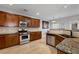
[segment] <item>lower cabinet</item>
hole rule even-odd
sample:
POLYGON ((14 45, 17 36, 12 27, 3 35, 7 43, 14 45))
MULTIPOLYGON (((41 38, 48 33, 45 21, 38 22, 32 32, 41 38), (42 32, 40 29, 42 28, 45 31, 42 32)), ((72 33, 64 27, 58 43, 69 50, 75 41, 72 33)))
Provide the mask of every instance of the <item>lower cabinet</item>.
POLYGON ((36 40, 41 39, 41 32, 37 31, 39 32, 30 32, 30 41, 32 41, 36 40))
POLYGON ((9 35, 4 35, 0 36, 0 49, 12 46, 17 45, 18 45, 20 41, 19 40, 19 35, 17 34, 7 34, 9 35))
POLYGON ((15 34, 11 35, 5 35, 5 40, 6 44, 5 42, 6 47, 7 47, 19 44, 18 34, 13 35, 15 34))
POLYGON ((2 35, 0 35, 0 49, 4 48, 5 46, 5 37, 2 35))
POLYGON ((54 47, 58 44, 64 40, 64 38, 58 35, 54 34, 49 34, 47 33, 46 43, 49 45, 54 46, 54 47))

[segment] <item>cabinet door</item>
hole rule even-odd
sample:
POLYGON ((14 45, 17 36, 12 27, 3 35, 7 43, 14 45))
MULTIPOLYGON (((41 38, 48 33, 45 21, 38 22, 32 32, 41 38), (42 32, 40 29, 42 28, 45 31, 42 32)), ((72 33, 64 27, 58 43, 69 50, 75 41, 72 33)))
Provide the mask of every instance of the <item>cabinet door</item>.
POLYGON ((6 21, 6 13, 0 12, 0 26, 4 26, 6 21))
POLYGON ((6 24, 5 26, 18 26, 19 24, 18 16, 11 14, 7 14, 7 17, 5 25, 6 24))
POLYGON ((31 21, 31 27, 36 27, 36 21, 37 20, 33 19, 31 21))
POLYGON ((15 34, 12 38, 12 44, 14 45, 18 45, 20 42, 18 34, 16 36, 15 34))
POLYGON ((35 32, 36 39, 40 39, 41 37, 41 32, 35 32))
POLYGON ((31 27, 35 27, 35 22, 37 22, 33 19, 32 21, 31 19, 31 25, 32 23, 31 27))
POLYGON ((12 44, 12 36, 8 35, 5 35, 5 43, 6 47, 12 46, 13 42, 12 44))
POLYGON ((25 19, 25 17, 23 16, 19 16, 19 21, 21 21, 25 19))
POLYGON ((10 35, 6 35, 5 37, 6 43, 6 47, 7 47, 19 44, 19 39, 17 34, 12 34, 10 35))
POLYGON ((36 40, 41 39, 41 32, 30 32, 30 41, 32 41, 36 40))
POLYGON ((36 19, 34 21, 34 27, 39 27, 40 25, 40 20, 36 19))
POLYGON ((12 21, 14 22, 11 22, 15 25, 12 26, 19 26, 19 17, 16 15, 12 15, 12 21))
POLYGON ((40 25, 40 20, 34 19, 30 19, 28 25, 28 27, 33 27, 31 28, 35 27, 39 27, 40 25))
POLYGON ((31 41, 35 40, 35 36, 36 38, 35 33, 31 32, 30 32, 30 41, 31 41))
POLYGON ((4 48, 5 46, 5 37, 4 36, 0 36, 0 49, 4 48))
POLYGON ((27 27, 32 27, 32 21, 31 20, 32 19, 28 20, 27 27))

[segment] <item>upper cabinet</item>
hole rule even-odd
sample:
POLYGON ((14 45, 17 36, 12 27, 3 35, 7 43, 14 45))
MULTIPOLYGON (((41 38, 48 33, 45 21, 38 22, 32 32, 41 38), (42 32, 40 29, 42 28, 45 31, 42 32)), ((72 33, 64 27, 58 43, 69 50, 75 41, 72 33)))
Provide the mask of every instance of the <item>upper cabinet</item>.
POLYGON ((38 19, 31 19, 28 21, 28 25, 26 26, 31 27, 33 28, 34 27, 40 27, 40 20, 38 19))
POLYGON ((18 22, 19 20, 17 15, 11 14, 5 12, 1 12, 0 10, 0 26, 18 26, 18 22))
POLYGON ((0 12, 0 26, 3 26, 5 24, 6 18, 6 13, 2 12, 0 12))
POLYGON ((5 12, 0 11, 0 26, 19 26, 19 22, 22 20, 25 20, 27 23, 27 27, 32 28, 40 27, 40 20, 38 19, 33 18, 25 16, 17 15, 5 12))
POLYGON ((18 26, 19 24, 19 19, 17 15, 12 14, 8 14, 6 15, 7 17, 5 24, 7 26, 18 26))
POLYGON ((27 23, 27 27, 30 28, 40 27, 40 20, 38 19, 36 19, 24 16, 19 16, 19 19, 20 21, 25 20, 27 23))
POLYGON ((25 19, 25 17, 24 16, 20 16, 19 14, 18 18, 19 16, 19 21, 21 21, 25 19))

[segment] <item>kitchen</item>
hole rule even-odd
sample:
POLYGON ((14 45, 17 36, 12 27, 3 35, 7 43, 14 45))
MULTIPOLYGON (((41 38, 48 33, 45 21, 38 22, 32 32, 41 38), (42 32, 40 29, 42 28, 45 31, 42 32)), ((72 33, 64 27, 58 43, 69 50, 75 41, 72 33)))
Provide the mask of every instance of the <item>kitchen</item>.
POLYGON ((37 27, 36 28, 40 27, 40 20, 39 19, 35 19, 30 17, 25 16, 27 17, 24 16, 13 14, 1 11, 0 12, 0 21, 1 19, 0 24, 0 31, 1 29, 0 34, 1 34, 0 37, 0 49, 8 47, 15 45, 22 44, 30 42, 34 40, 40 39, 41 37, 41 31, 37 31, 29 32, 27 28, 30 27, 28 28, 35 27, 33 28, 37 27), (37 36, 34 38, 32 37, 37 36))
MULTIPOLYGON (((0 7, 0 53, 17 53, 15 54, 19 53, 19 54, 23 53, 28 54, 28 53, 30 54, 34 53, 33 54, 37 53, 38 54, 45 54, 43 53, 49 54, 47 53, 52 54, 60 54, 62 53, 67 54, 65 53, 70 54, 79 53, 76 51, 79 51, 79 50, 77 50, 78 49, 72 47, 73 45, 72 43, 68 43, 71 44, 67 46, 70 46, 68 47, 67 48, 63 46, 64 47, 62 50, 62 44, 65 45, 67 45, 64 41, 69 42, 73 42, 73 41, 75 42, 77 41, 78 43, 79 31, 78 33, 79 29, 79 22, 78 18, 79 20, 78 10, 79 8, 78 7, 79 5, 74 5, 74 4, 72 5, 68 4, 70 5, 62 4, 59 5, 55 4, 53 5, 52 3, 51 5, 45 4, 46 5, 40 4, 36 5, 28 4, 15 4, 11 5, 7 4, 1 4, 0 7), (74 39, 72 41, 70 39, 74 39), (53 10, 52 8, 53 6, 53 10), (74 48, 75 50, 73 50, 74 48), (77 8, 74 8, 75 7, 77 8), (73 7, 73 10, 72 9, 73 7), (74 12, 75 11, 77 12, 74 12), (72 13, 73 12, 73 15, 72 13), (67 41, 68 40, 70 41, 67 41), (63 42, 65 43, 62 43, 63 42)), ((77 45, 78 44, 74 43, 75 44, 77 45)), ((75 45, 73 46, 76 47, 75 45)))

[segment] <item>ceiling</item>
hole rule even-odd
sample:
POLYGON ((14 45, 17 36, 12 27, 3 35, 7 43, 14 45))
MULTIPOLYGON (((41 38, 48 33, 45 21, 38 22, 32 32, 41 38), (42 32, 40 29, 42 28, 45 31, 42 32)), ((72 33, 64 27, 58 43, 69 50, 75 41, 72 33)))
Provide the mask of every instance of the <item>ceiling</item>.
POLYGON ((79 5, 77 4, 15 4, 11 5, 7 4, 0 4, 0 10, 3 10, 1 9, 2 7, 4 11, 4 9, 11 11, 14 11, 20 13, 24 15, 33 16, 31 17, 39 18, 43 20, 52 20, 54 18, 55 19, 65 17, 74 15, 78 15, 79 13, 79 5))

